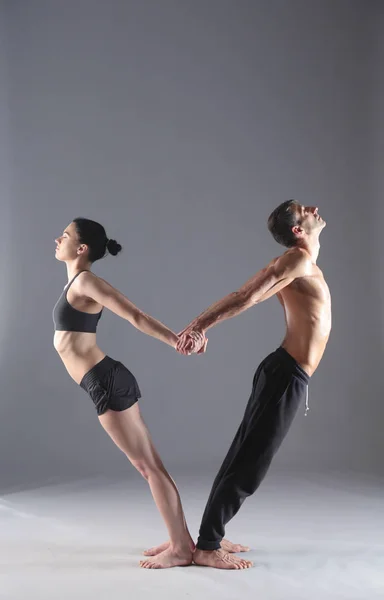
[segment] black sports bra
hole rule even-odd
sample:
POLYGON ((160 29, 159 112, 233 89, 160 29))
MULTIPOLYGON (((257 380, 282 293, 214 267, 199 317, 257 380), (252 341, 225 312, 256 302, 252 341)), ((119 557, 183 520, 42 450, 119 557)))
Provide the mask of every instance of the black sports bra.
POLYGON ((76 274, 69 283, 65 286, 63 291, 53 309, 53 319, 56 331, 62 331, 85 332, 96 333, 97 325, 102 313, 102 310, 98 313, 93 314, 78 310, 69 304, 67 297, 68 290, 75 279, 83 270, 76 274))

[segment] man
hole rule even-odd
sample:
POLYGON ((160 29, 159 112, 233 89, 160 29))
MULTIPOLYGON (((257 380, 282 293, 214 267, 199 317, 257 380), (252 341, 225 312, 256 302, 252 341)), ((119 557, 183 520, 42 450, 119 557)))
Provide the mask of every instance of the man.
MULTIPOLYGON (((241 569, 251 567, 252 563, 231 553, 247 550, 223 539, 225 526, 238 511, 245 498, 254 493, 264 477, 275 454, 289 429, 300 403, 304 398, 308 403, 308 381, 320 363, 329 337, 331 326, 331 302, 329 290, 322 273, 316 263, 320 249, 319 236, 326 223, 319 215, 317 207, 304 206, 291 199, 277 207, 269 217, 268 227, 276 241, 289 249, 272 261, 236 291, 211 306, 188 325, 179 339, 177 350, 184 354, 205 351, 206 341, 202 341, 207 330, 223 320, 233 317, 276 294, 285 312, 286 334, 280 347, 261 362, 255 374, 251 395, 242 421, 225 459, 215 479, 203 516, 196 549, 193 558, 195 564, 224 569, 241 569)), ((164 544, 147 552, 153 554, 165 548, 164 544)))
POLYGON ((288 248, 286 252, 273 260, 235 292, 225 297, 207 309, 188 326, 178 344, 177 350, 185 354, 204 350, 194 333, 205 334, 207 330, 223 320, 234 316, 276 294, 284 310, 286 323, 286 333, 280 348, 263 360, 254 376, 252 392, 242 421, 225 459, 215 479, 203 516, 194 558, 195 564, 225 569, 238 569, 250 567, 252 563, 229 553, 224 545, 220 547, 226 525, 238 511, 245 498, 254 493, 268 470, 274 455, 286 435, 300 403, 304 398, 308 403, 308 383, 319 364, 325 349, 331 329, 331 300, 329 290, 322 273, 316 263, 320 249, 319 236, 326 223, 319 215, 317 207, 304 206, 293 200, 282 203, 273 211, 268 220, 268 227, 276 241, 288 248))

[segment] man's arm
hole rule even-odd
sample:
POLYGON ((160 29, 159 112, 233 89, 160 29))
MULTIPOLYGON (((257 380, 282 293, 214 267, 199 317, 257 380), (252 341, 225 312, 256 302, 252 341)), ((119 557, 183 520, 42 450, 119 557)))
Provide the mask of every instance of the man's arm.
POLYGON ((258 272, 236 291, 228 295, 212 305, 195 319, 191 323, 184 332, 186 333, 190 330, 205 331, 223 320, 236 316, 251 307, 267 299, 281 290, 288 285, 295 279, 310 273, 311 265, 310 256, 303 250, 295 248, 286 252, 274 263, 258 272))

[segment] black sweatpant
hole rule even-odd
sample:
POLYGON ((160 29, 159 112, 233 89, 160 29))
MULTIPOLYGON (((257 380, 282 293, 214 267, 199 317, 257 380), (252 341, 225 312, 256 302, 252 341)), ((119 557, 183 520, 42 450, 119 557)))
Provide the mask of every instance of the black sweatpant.
POLYGON ((197 548, 204 550, 218 549, 225 532, 225 525, 235 516, 246 497, 254 493, 265 476, 273 458, 288 431, 302 399, 306 397, 309 377, 290 354, 281 347, 265 358, 256 371, 253 382, 252 392, 242 421, 230 448, 216 477, 204 512, 198 538, 197 548))

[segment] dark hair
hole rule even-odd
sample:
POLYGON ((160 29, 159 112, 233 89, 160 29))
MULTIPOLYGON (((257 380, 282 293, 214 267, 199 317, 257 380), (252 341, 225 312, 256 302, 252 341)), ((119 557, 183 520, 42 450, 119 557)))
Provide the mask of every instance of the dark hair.
POLYGON ((80 243, 88 245, 89 253, 88 257, 91 263, 104 257, 107 251, 111 255, 115 256, 122 250, 122 246, 113 239, 108 239, 104 227, 100 224, 92 220, 84 218, 77 218, 73 220, 76 226, 76 230, 80 243))
POLYGON ((296 245, 297 239, 292 230, 293 227, 300 224, 300 220, 297 215, 296 211, 292 210, 293 206, 299 204, 294 200, 288 200, 279 205, 271 214, 268 219, 268 228, 274 238, 278 243, 288 247, 292 247, 296 245))

